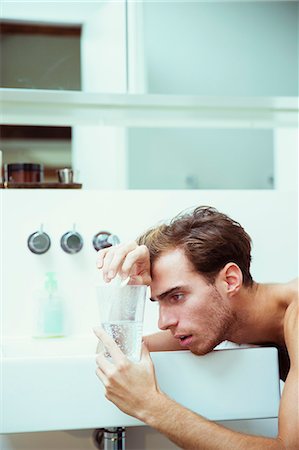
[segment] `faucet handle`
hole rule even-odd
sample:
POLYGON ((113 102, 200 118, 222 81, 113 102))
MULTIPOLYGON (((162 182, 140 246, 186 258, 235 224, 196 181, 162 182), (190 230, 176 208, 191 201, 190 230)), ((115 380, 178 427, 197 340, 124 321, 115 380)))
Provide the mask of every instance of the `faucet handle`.
POLYGON ((65 232, 60 241, 61 247, 65 252, 69 254, 73 254, 77 253, 82 249, 83 245, 83 239, 81 235, 74 229, 71 231, 65 232))
POLYGON ((94 248, 98 251, 104 248, 108 248, 108 247, 116 245, 120 243, 120 241, 117 235, 111 233, 106 231, 101 231, 94 236, 92 241, 94 248))
POLYGON ((107 242, 111 244, 113 246, 118 245, 120 242, 120 240, 118 236, 114 234, 110 234, 108 237, 107 242))
POLYGON ((41 226, 39 230, 31 234, 28 238, 27 243, 28 247, 32 253, 40 255, 46 253, 49 249, 51 245, 51 241, 49 235, 43 231, 43 224, 41 224, 41 226))

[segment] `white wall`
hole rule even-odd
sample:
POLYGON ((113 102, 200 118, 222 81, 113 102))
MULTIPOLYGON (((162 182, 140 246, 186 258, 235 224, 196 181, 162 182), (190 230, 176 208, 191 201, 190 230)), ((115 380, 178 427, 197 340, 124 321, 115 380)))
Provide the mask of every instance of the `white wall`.
MULTIPOLYGON (((82 90, 86 92, 102 92, 117 93, 126 91, 126 41, 125 2, 122 0, 115 2, 108 1, 102 2, 96 2, 99 6, 97 10, 86 20, 82 27, 81 48, 82 90)), ((80 5, 84 10, 84 1, 80 5)))
MULTIPOLYGON (((3 269, 3 309, 2 336, 32 336, 32 308, 36 290, 43 285, 45 271, 55 271, 68 308, 69 334, 89 335, 96 320, 97 312, 94 288, 100 275, 95 266, 96 253, 92 245, 93 235, 102 230, 107 230, 119 235, 122 242, 133 239, 141 232, 162 219, 170 218, 185 208, 201 204, 209 204, 217 207, 241 222, 251 235, 253 240, 253 255, 252 272, 257 281, 285 281, 297 275, 297 206, 295 193, 268 191, 118 191, 30 190, 2 190, 3 232, 2 253, 3 269), (27 249, 27 237, 38 229, 41 223, 53 242, 50 249, 45 255, 35 255, 27 249), (60 239, 63 234, 71 229, 74 223, 78 232, 84 237, 84 247, 80 253, 73 255, 66 254, 60 247, 60 239)), ((155 318, 157 310, 153 304, 147 304, 150 311, 145 326, 149 331, 156 327, 155 318)))
MULTIPOLYGON (((81 50, 82 72, 82 90, 86 92, 117 93, 125 93, 127 88, 127 68, 126 63, 127 53, 126 42, 125 1, 105 2, 85 23, 82 29, 81 50)), ((126 159, 125 130, 121 128, 109 127, 104 127, 100 126, 79 126, 73 127, 72 144, 72 167, 80 172, 80 180, 86 189, 121 189, 127 187, 126 173, 126 159)))
POLYGON ((126 189, 128 185, 127 180, 127 160, 126 137, 126 129, 119 127, 87 126, 77 126, 72 128, 72 167, 79 172, 79 179, 85 189, 99 189, 103 190, 116 189, 126 189))
POLYGON ((50 22, 65 24, 79 24, 87 21, 95 15, 103 5, 105 5, 109 0, 88 1, 62 0, 58 2, 54 2, 50 0, 1 0, 1 17, 4 19, 21 21, 50 22))

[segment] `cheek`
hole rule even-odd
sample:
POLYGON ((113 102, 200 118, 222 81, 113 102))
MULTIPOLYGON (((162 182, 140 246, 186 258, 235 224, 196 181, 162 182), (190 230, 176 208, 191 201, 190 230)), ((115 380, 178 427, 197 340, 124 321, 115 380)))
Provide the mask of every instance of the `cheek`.
POLYGON ((195 302, 191 304, 187 304, 183 305, 185 306, 182 310, 181 315, 181 319, 183 319, 190 324, 195 324, 200 325, 204 324, 205 320, 204 318, 205 316, 205 310, 200 304, 197 300, 196 302, 195 302))
POLYGON ((189 304, 185 304, 185 308, 184 313, 182 317, 191 324, 193 324, 203 329, 210 328, 212 323, 213 325, 218 319, 218 310, 217 305, 214 305, 213 300, 209 295, 208 298, 202 299, 196 298, 191 302, 189 304))

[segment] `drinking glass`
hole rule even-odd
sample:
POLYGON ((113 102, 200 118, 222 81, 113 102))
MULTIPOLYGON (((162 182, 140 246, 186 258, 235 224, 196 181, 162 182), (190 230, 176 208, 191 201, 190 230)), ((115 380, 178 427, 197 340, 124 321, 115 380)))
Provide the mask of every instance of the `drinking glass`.
MULTIPOLYGON (((147 288, 145 285, 128 285, 122 286, 119 284, 110 283, 97 287, 97 298, 100 314, 100 321, 103 328, 114 340, 125 355, 131 360, 135 362, 139 361, 141 356, 142 334, 144 314, 144 310, 147 288)), ((109 353, 100 342, 98 349, 104 351, 105 357, 110 357, 109 353)))

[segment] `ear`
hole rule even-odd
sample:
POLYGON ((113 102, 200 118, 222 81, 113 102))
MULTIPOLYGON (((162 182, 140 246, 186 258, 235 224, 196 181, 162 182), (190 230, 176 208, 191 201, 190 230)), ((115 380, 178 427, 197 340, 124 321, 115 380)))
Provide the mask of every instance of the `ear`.
POLYGON ((227 263, 224 267, 219 273, 218 277, 227 295, 233 296, 233 295, 237 294, 242 286, 243 279, 242 272, 238 265, 234 263, 227 263))

